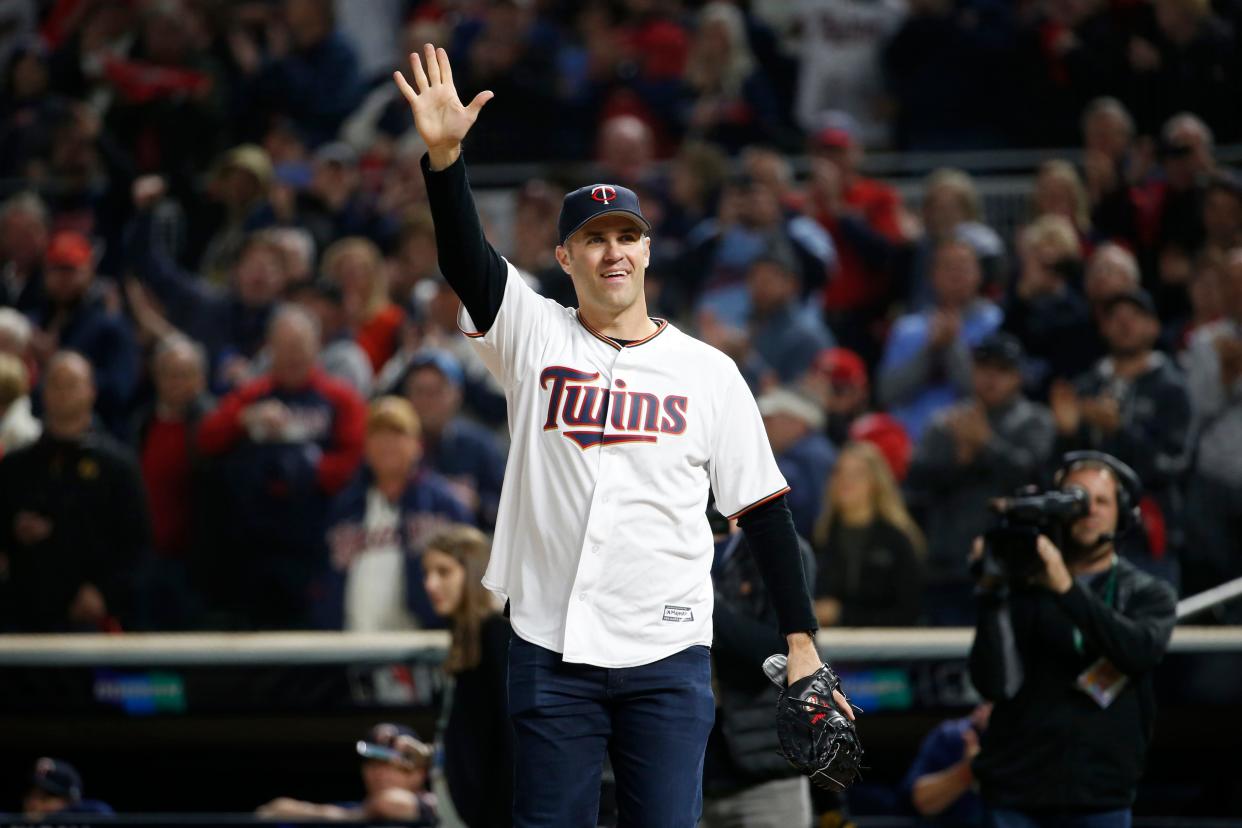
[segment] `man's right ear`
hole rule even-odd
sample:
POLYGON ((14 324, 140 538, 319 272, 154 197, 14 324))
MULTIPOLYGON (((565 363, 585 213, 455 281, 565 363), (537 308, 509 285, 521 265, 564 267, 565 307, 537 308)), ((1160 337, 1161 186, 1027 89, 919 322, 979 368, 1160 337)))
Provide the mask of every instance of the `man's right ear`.
POLYGON ((554 254, 557 261, 566 275, 570 275, 570 255, 566 246, 558 244, 554 250, 554 254))

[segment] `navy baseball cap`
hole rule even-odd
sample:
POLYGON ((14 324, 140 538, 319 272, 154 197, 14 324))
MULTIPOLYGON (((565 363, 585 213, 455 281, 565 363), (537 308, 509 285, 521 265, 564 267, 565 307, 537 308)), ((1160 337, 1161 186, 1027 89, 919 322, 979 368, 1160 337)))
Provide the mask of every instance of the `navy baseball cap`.
POLYGON ((638 197, 632 190, 619 185, 595 184, 580 188, 569 193, 564 197, 558 221, 559 243, 563 245, 568 238, 590 220, 598 216, 615 213, 625 213, 635 218, 646 230, 650 230, 650 224, 642 214, 638 197))
POLYGON ((1020 341, 1011 334, 1004 332, 995 332, 985 338, 973 348, 973 355, 976 362, 999 366, 1012 369, 1019 367, 1024 357, 1024 352, 1020 341))
POLYGON ((66 761, 44 757, 36 761, 30 781, 32 786, 54 796, 62 797, 76 803, 81 797, 82 784, 80 775, 76 769, 66 761))
POLYGON ((406 371, 406 379, 414 370, 424 367, 433 367, 453 385, 458 387, 462 386, 464 379, 464 372, 460 361, 452 354, 446 351, 437 349, 427 349, 416 352, 411 358, 406 371))
POLYGON ((392 723, 380 723, 371 728, 365 737, 356 743, 357 754, 365 758, 389 762, 412 768, 425 766, 429 761, 433 752, 430 747, 419 739, 415 731, 404 725, 392 723))
POLYGON ((1124 304, 1132 305, 1148 315, 1154 317, 1158 315, 1154 301, 1149 293, 1145 289, 1137 288, 1111 297, 1105 304, 1105 312, 1110 313, 1117 307, 1124 304))

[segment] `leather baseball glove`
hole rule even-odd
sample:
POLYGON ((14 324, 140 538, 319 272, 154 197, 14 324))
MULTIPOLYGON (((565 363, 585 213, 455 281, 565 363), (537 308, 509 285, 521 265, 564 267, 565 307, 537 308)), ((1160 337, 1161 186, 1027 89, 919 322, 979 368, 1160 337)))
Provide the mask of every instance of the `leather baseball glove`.
POLYGON ((841 793, 858 778, 863 751, 854 723, 838 706, 832 692, 841 688, 840 679, 826 663, 814 673, 787 686, 785 654, 775 654, 764 662, 764 672, 780 690, 777 703, 776 727, 783 754, 793 767, 810 778, 814 785, 841 793))

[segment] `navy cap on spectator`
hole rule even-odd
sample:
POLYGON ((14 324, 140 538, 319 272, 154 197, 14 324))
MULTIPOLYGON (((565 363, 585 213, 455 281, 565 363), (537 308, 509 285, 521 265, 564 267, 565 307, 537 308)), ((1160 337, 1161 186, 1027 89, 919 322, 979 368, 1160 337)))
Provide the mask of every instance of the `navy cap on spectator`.
POLYGON ((558 221, 558 234, 561 245, 575 232, 592 219, 605 214, 622 213, 630 215, 640 222, 644 229, 650 230, 650 224, 642 214, 638 197, 632 190, 618 185, 595 184, 580 188, 569 193, 564 197, 558 221))
POLYGON ((1011 334, 1003 332, 997 332, 988 336, 973 348, 973 355, 976 363, 983 363, 1011 369, 1016 368, 1020 365, 1024 355, 1023 349, 1019 340, 1011 334))
POLYGON ((338 283, 329 279, 323 278, 310 281, 302 282, 291 287, 288 292, 289 297, 294 299, 305 297, 321 299, 336 307, 342 307, 344 303, 343 291, 338 283))
POLYGON ((794 252, 790 245, 774 241, 766 246, 750 263, 751 267, 759 263, 774 264, 788 273, 795 275, 800 275, 800 267, 794 252))
POLYGON ((445 351, 434 349, 425 349, 416 353, 411 357, 406 374, 407 378, 414 370, 422 367, 431 366, 441 373, 454 386, 460 387, 464 381, 464 372, 459 360, 451 354, 445 351))
POLYGON ((74 767, 63 760, 44 757, 36 761, 30 782, 32 786, 54 796, 61 797, 75 803, 81 799, 82 784, 80 775, 74 767))
POLYGON ((1157 144, 1157 151, 1158 157, 1162 160, 1190 157, 1194 151, 1193 145, 1183 140, 1177 140, 1166 137, 1162 137, 1157 144))
POLYGON ((357 754, 365 758, 389 762, 411 768, 422 767, 429 763, 433 750, 418 738, 417 733, 409 727, 394 723, 380 723, 371 728, 365 737, 356 743, 357 754))
POLYGON ((1118 305, 1129 304, 1139 309, 1149 316, 1155 317, 1157 313, 1154 301, 1147 291, 1139 287, 1116 295, 1110 298, 1105 306, 1105 313, 1111 313, 1118 305))

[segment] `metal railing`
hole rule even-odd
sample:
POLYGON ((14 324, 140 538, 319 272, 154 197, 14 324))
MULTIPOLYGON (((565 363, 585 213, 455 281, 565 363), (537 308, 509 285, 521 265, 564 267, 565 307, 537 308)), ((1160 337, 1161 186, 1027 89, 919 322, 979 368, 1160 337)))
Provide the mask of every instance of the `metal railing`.
MULTIPOLYGON (((414 659, 441 659, 450 640, 446 631, 418 631, 410 632, 132 633, 117 635, 62 634, 0 635, 0 667, 160 666, 165 665, 289 665, 359 663, 414 659)), ((966 627, 938 628, 914 627, 910 628, 837 628, 821 630, 816 638, 819 650, 834 659, 857 661, 899 661, 966 657, 969 651, 974 629, 966 627)), ((1175 627, 1169 650, 1174 653, 1242 652, 1242 626, 1186 626, 1175 627)), ((1177 606, 1178 619, 1185 619, 1242 596, 1242 577, 1181 600, 1177 606)))
MULTIPOLYGON (((398 633, 293 632, 285 633, 134 633, 118 635, 13 635, 0 637, 0 667, 107 667, 306 665, 441 659, 448 647, 448 634, 440 630, 398 633)), ((816 639, 821 652, 833 659, 863 662, 966 658, 973 636, 973 628, 867 628, 823 630, 816 639)), ((1242 626, 1226 627, 1176 627, 1170 647, 1172 653, 1242 652, 1242 626)))
MULTIPOLYGON (((950 167, 961 169, 981 177, 1019 174, 1030 175, 1046 160, 1063 159, 1078 163, 1083 159, 1083 149, 1076 147, 1056 148, 1002 149, 955 152, 921 153, 877 152, 866 155, 861 166, 866 175, 892 180, 920 178, 939 168, 950 167)), ((583 181, 599 179, 604 173, 598 164, 588 161, 559 164, 547 162, 491 164, 478 162, 471 161, 471 181, 474 186, 485 188, 514 188, 533 178, 564 177, 583 181)), ((1242 164, 1242 143, 1216 147, 1214 154, 1219 163, 1229 165, 1242 164)), ((788 157, 796 175, 805 176, 809 170, 809 158, 803 154, 788 157)), ((666 172, 670 163, 662 162, 656 165, 656 171, 666 172)))

